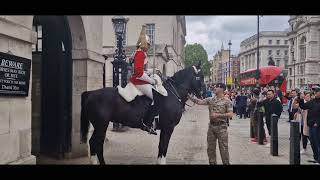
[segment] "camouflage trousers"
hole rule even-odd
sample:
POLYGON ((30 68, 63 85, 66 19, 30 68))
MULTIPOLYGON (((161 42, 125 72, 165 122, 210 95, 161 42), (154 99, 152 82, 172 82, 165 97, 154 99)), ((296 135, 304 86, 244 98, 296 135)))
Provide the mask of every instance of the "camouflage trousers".
POLYGON ((215 126, 209 123, 209 126, 207 134, 207 151, 209 160, 209 164, 217 164, 216 155, 216 149, 217 139, 218 141, 219 149, 223 165, 224 164, 229 164, 229 160, 228 141, 228 137, 227 124, 219 125, 215 126))

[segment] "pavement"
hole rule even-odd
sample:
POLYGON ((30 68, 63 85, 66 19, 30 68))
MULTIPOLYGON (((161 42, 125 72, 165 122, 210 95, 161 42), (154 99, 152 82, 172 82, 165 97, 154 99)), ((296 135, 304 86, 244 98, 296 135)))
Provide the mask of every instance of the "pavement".
MULTIPOLYGON (((187 109, 184 113, 180 122, 176 127, 173 133, 169 146, 166 160, 168 164, 208 164, 207 150, 207 142, 206 142, 208 123, 208 110, 206 106, 197 105, 187 109)), ((279 120, 278 127, 279 131, 278 135, 279 139, 279 156, 270 156, 270 148, 263 145, 253 144, 250 140, 250 122, 249 118, 245 119, 239 119, 236 117, 230 120, 229 135, 229 142, 230 164, 289 164, 289 151, 290 143, 289 139, 290 131, 290 124, 287 122, 288 118, 285 111, 279 120)), ((104 155, 107 164, 156 164, 157 159, 159 136, 160 132, 158 130, 158 136, 150 135, 145 132, 138 129, 130 129, 124 132, 115 132, 111 131, 112 123, 107 132, 107 140, 105 144, 104 155)), ((40 164, 90 164, 87 157, 59 160, 43 157, 37 162, 40 164)), ((310 145, 308 145, 306 154, 301 156, 301 164, 313 164, 306 161, 312 159, 312 153, 310 145)), ((217 145, 217 152, 218 164, 221 164, 220 154, 217 145)))

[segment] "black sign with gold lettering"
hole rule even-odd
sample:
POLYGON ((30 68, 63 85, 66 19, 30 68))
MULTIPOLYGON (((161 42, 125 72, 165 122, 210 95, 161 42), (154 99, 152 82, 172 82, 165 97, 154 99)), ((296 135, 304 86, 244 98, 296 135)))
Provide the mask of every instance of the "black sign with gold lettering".
POLYGON ((24 58, 4 53, 0 52, 0 96, 28 96, 29 88, 30 72, 31 64, 31 60, 29 59, 24 58))

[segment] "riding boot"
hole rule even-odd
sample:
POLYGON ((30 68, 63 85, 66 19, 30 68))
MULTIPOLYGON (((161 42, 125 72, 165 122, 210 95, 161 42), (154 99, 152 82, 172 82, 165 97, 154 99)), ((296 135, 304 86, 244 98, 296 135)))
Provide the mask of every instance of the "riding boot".
POLYGON ((153 124, 154 118, 157 114, 157 107, 155 105, 151 105, 147 111, 143 119, 142 126, 142 128, 141 129, 145 131, 149 132, 149 134, 152 134, 157 135, 156 131, 153 127, 153 124))

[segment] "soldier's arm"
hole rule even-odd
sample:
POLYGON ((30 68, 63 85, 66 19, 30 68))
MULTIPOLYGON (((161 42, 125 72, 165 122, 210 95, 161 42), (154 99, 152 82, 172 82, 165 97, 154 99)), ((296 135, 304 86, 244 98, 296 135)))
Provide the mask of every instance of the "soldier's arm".
POLYGON ((231 101, 229 101, 227 105, 227 113, 225 113, 225 117, 230 118, 232 118, 234 114, 233 113, 233 109, 231 101))
POLYGON ((209 99, 210 98, 208 98, 201 100, 195 97, 189 96, 187 97, 193 102, 199 105, 208 105, 209 99))
POLYGON ((232 104, 230 100, 229 99, 227 105, 226 103, 227 108, 226 106, 227 110, 227 113, 212 113, 211 116, 215 118, 219 117, 222 118, 232 118, 233 116, 233 109, 232 104))

